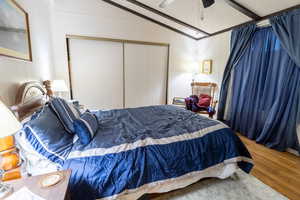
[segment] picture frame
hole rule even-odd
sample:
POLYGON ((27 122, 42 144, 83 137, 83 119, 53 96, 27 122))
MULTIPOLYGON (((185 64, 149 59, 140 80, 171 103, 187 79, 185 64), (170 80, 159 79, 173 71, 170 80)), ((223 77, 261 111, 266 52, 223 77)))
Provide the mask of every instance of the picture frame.
POLYGON ((201 73, 206 74, 212 74, 212 65, 213 61, 210 59, 208 60, 203 60, 201 68, 201 73))
POLYGON ((0 55, 27 61, 32 61, 32 54, 30 36, 29 24, 29 20, 28 13, 14 0, 0 0, 0 55))

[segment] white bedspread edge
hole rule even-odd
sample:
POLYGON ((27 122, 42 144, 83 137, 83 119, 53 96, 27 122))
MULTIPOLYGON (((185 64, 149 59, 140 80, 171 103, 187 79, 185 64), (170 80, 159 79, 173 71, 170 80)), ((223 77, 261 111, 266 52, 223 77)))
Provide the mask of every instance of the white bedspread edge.
POLYGON ((235 173, 239 169, 236 163, 221 163, 219 164, 201 171, 193 172, 190 173, 177 178, 167 179, 169 180, 164 180, 152 183, 146 184, 138 188, 130 190, 127 190, 117 195, 112 196, 99 199, 98 200, 136 200, 145 194, 158 193, 163 193, 168 192, 186 187, 202 179, 207 178, 217 178, 224 179, 229 177, 235 173))

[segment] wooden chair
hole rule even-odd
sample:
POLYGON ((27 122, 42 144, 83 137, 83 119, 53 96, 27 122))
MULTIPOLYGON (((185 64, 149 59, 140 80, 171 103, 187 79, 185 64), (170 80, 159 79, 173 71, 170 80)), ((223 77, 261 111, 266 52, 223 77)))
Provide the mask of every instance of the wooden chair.
MULTIPOLYGON (((204 82, 193 82, 191 83, 192 91, 192 95, 196 95, 198 96, 201 94, 206 94, 210 96, 211 96, 211 98, 210 107, 214 109, 214 111, 218 102, 215 98, 216 88, 217 90, 217 85, 216 83, 204 82)), ((209 115, 210 119, 211 117, 212 119, 214 114, 210 113, 207 111, 200 111, 197 113, 201 114, 205 114, 209 115)))

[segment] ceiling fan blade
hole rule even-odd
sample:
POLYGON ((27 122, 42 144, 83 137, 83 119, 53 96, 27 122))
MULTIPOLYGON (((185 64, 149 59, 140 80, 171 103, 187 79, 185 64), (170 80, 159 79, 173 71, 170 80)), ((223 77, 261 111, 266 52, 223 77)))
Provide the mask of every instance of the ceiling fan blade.
POLYGON ((208 8, 209 7, 215 3, 215 0, 202 0, 204 7, 204 8, 208 8))
POLYGON ((176 0, 163 0, 159 5, 160 8, 165 8, 169 5, 175 1, 176 0))

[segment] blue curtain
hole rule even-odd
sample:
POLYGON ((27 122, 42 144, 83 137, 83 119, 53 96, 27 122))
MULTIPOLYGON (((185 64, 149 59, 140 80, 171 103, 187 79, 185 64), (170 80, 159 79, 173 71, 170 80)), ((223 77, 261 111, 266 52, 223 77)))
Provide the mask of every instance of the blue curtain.
POLYGON ((273 17, 270 21, 273 29, 275 33, 282 43, 282 45, 285 49, 289 55, 294 61, 297 65, 299 68, 300 66, 300 38, 299 40, 300 34, 300 9, 298 9, 284 14, 280 16, 273 17))
POLYGON ((226 103, 227 103, 226 100, 228 92, 229 84, 232 70, 239 61, 245 52, 246 48, 248 47, 256 29, 256 25, 254 24, 250 24, 250 25, 234 30, 233 31, 231 37, 231 50, 230 54, 229 59, 226 65, 223 77, 221 88, 219 100, 218 112, 217 116, 218 120, 224 120, 224 115, 226 103))
POLYGON ((250 138, 271 148, 284 151, 288 148, 300 149, 296 131, 297 117, 299 115, 300 85, 300 69, 286 51, 286 47, 273 32, 272 27, 257 29, 245 51, 244 55, 240 59, 233 71, 232 97, 231 102, 229 122, 233 129, 240 132, 250 138))

